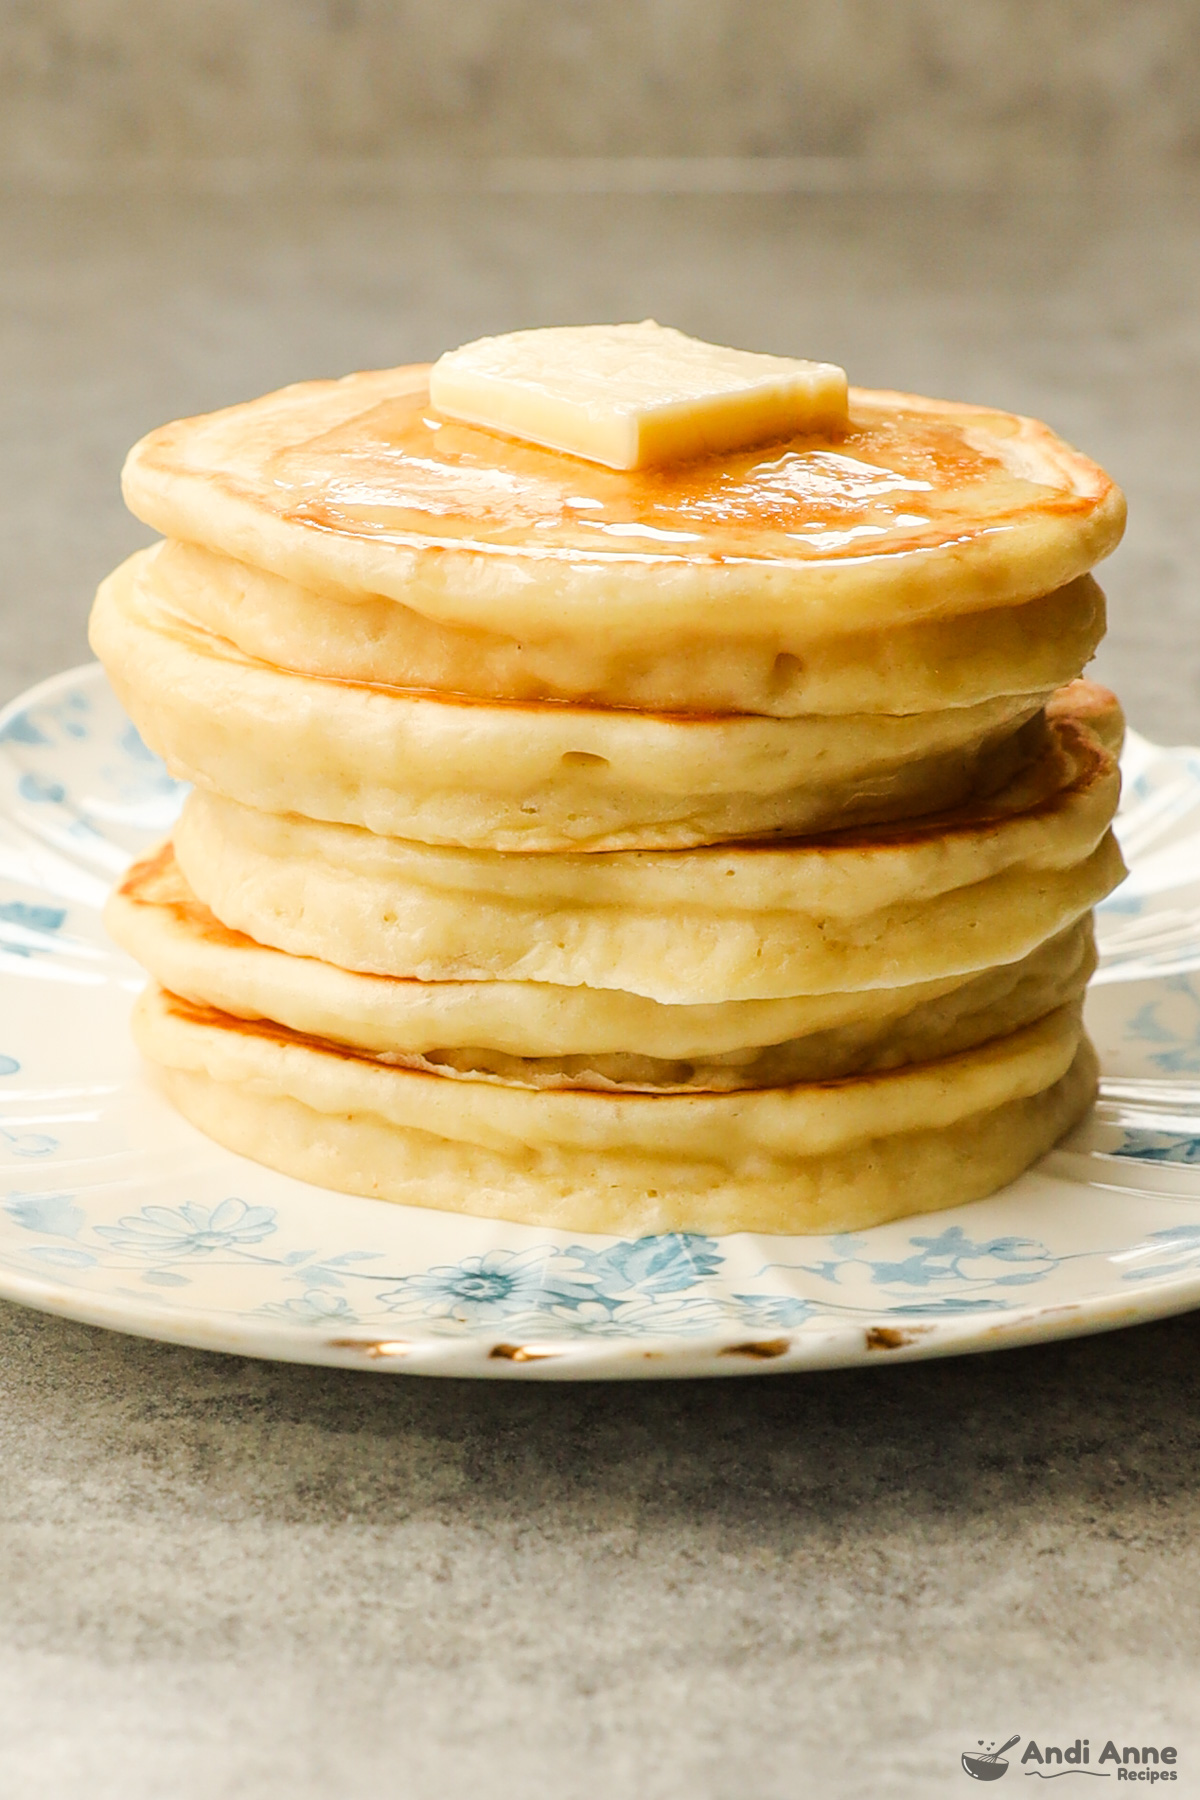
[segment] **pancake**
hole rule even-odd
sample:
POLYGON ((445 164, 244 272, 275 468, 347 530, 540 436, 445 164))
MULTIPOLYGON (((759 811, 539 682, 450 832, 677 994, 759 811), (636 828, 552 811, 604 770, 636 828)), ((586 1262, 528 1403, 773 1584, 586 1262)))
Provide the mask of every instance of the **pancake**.
POLYGON ((1043 727, 1033 719, 1047 695, 1003 696, 977 705, 909 716, 855 715, 840 718, 672 717, 529 702, 498 705, 315 679, 249 659, 235 647, 160 607, 138 580, 147 552, 124 563, 100 588, 90 625, 91 640, 138 731, 177 776, 261 810, 362 826, 381 835, 501 850, 672 848, 750 836, 791 835, 934 812, 996 788, 1037 751, 1043 727))
POLYGON ((187 887, 169 844, 133 867, 111 897, 104 917, 111 935, 170 992, 244 1020, 264 1019, 310 1037, 452 1076, 491 1077, 528 1086, 618 1087, 643 1091, 725 1091, 836 1077, 949 1055, 1011 1032, 1064 1004, 1079 1001, 1096 961, 1089 916, 1013 965, 914 987, 703 1006, 667 1006, 621 991, 514 982, 423 982, 365 975, 273 950, 223 926, 187 887))
POLYGON ((667 1231, 840 1232, 978 1197, 1014 1178, 1079 1118, 1095 1094, 1096 1064, 1073 1006, 971 1052, 891 1073, 733 1094, 656 1096, 534 1089, 391 1067, 269 1027, 254 1026, 150 988, 135 1009, 134 1035, 173 1104, 214 1139, 271 1167, 346 1192, 568 1230, 639 1235, 667 1231))
POLYGON ((763 716, 909 714, 978 705, 1001 696, 1041 696, 1075 678, 1093 656, 1105 628, 1104 596, 1090 575, 1024 604, 848 634, 805 637, 802 617, 792 618, 775 636, 740 636, 731 617, 721 638, 657 644, 652 655, 631 651, 605 633, 512 637, 502 631, 429 619, 393 598, 334 590, 317 591, 198 546, 173 540, 151 548, 137 563, 137 582, 157 606, 230 642, 256 661, 317 676, 481 699, 564 701, 674 713, 749 713, 763 716))
POLYGON ((1104 708, 1098 691, 1080 683, 1048 726, 1042 755, 996 796, 920 823, 875 827, 782 843, 749 843, 690 850, 544 855, 441 848, 377 836, 353 827, 257 812, 200 790, 189 795, 174 835, 176 854, 187 883, 223 924, 274 948, 366 973, 438 980, 518 980, 625 990, 669 1004, 700 1004, 896 986, 965 975, 1017 960, 1073 923, 1119 882, 1125 870, 1109 827, 1120 791, 1116 759, 1071 709, 1104 708))
POLYGON ((729 636, 784 644, 993 610, 1051 593, 1086 573, 1115 546, 1123 527, 1124 501, 1110 478, 1039 423, 995 410, 886 392, 852 390, 849 428, 834 441, 805 437, 665 469, 617 472, 435 416, 428 402, 428 368, 415 366, 302 384, 216 414, 166 425, 137 444, 125 466, 125 496, 134 513, 168 537, 197 543, 314 591, 389 597, 429 619, 515 638, 603 639, 626 656, 656 655, 729 636))

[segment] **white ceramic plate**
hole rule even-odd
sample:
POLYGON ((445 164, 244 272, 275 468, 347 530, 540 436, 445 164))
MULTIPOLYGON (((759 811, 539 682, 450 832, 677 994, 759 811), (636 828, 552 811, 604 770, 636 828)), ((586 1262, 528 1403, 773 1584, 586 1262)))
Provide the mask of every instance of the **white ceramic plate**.
POLYGON ((1200 751, 1161 751, 1135 737, 1128 750, 1121 836, 1133 876, 1101 912, 1102 967, 1089 1000, 1089 1024, 1103 1058, 1106 1088, 1094 1116, 1034 1170, 992 1199, 845 1237, 668 1236, 632 1241, 564 1234, 350 1198, 285 1178, 218 1148, 173 1114, 142 1079, 125 1024, 140 972, 104 938, 98 913, 107 889, 132 854, 169 828, 183 791, 140 742, 95 666, 56 676, 0 714, 0 1295, 70 1317, 168 1341, 285 1360, 432 1374, 550 1378, 685 1376, 821 1367, 987 1349, 1111 1328, 1200 1305, 1200 751))

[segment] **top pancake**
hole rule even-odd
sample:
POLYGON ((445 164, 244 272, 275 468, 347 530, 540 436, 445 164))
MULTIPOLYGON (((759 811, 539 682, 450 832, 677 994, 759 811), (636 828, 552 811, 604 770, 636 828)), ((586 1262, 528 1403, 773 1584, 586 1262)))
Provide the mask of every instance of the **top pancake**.
POLYGON ((1078 578, 1115 547, 1124 524, 1124 498, 1105 473, 1037 422, 990 409, 887 392, 852 390, 850 428, 836 440, 808 436, 664 469, 618 472, 436 416, 429 404, 426 365, 297 385, 222 412, 165 426, 136 445, 125 467, 125 494, 132 511, 170 537, 198 543, 334 597, 378 593, 439 621, 551 636, 598 631, 649 651, 674 643, 749 634, 823 636, 959 615, 1033 599, 1078 578))

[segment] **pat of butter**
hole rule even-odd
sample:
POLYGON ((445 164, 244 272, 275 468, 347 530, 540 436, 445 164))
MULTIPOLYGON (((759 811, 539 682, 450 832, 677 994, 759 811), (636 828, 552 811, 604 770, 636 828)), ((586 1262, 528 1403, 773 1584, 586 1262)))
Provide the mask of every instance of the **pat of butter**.
POLYGON ((844 371, 833 365, 741 351, 705 343, 651 321, 634 324, 537 329, 477 340, 442 356, 433 366, 430 383, 431 405, 442 414, 617 469, 635 469, 748 447, 795 433, 837 432, 847 423, 847 383, 844 371))

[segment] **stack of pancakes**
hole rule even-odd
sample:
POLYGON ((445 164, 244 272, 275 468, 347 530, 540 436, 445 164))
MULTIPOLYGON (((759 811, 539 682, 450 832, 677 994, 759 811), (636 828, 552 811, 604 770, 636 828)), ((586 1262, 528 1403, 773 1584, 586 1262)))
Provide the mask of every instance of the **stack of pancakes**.
POLYGON ((91 638, 135 724, 176 774, 196 784, 170 843, 134 867, 110 903, 110 929, 155 977, 134 1014, 137 1039, 178 1109, 214 1138, 273 1167, 341 1191, 588 1232, 845 1230, 983 1195, 1018 1174, 1082 1114, 1096 1085, 1079 1009, 1093 962, 1090 910, 1124 872, 1112 835, 1121 719, 1112 695, 1076 679, 1104 631, 1103 597, 1088 572, 1120 538, 1124 502, 1106 475, 1035 422, 980 408, 852 389, 850 429, 662 469, 619 473, 434 415, 423 367, 300 385, 148 436, 125 469, 129 505, 166 540, 130 559, 100 587, 91 638))

